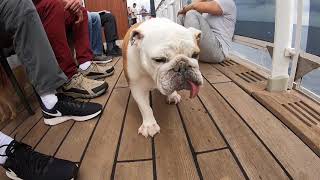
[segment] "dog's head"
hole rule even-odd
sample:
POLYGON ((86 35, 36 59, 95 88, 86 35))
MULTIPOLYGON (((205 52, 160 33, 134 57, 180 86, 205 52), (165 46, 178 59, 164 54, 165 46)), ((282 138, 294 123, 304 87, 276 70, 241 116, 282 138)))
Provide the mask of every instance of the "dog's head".
POLYGON ((136 46, 140 53, 140 58, 143 69, 151 76, 161 93, 165 95, 169 95, 175 91, 184 90, 182 89, 190 90, 190 97, 194 97, 199 93, 199 88, 203 83, 203 79, 199 69, 198 61, 200 50, 198 45, 201 37, 201 31, 193 28, 186 28, 166 19, 159 18, 155 18, 145 22, 131 32, 131 44, 136 46))

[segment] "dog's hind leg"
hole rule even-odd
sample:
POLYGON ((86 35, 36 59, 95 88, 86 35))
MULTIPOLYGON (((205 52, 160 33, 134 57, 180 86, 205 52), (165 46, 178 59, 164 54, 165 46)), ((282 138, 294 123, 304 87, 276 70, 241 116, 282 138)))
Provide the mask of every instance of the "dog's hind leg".
POLYGON ((141 134, 146 137, 150 136, 152 137, 156 134, 160 132, 160 128, 156 121, 154 117, 153 112, 150 106, 149 93, 149 89, 144 89, 140 87, 134 86, 135 87, 131 87, 131 89, 132 95, 135 100, 137 103, 143 119, 143 122, 141 126, 138 131, 139 134, 141 134))

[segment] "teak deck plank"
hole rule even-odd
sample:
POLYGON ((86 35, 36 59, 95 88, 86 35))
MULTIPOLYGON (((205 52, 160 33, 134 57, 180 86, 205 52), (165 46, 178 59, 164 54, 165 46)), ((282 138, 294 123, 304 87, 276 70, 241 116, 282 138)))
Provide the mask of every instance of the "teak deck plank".
POLYGON ((41 119, 31 130, 22 140, 22 142, 31 146, 34 148, 41 139, 46 133, 49 129, 50 127, 44 124, 44 121, 43 116, 41 119))
POLYGON ((152 165, 152 161, 142 161, 140 162, 120 163, 118 163, 116 168, 115 175, 115 180, 152 180, 153 178, 153 172, 152 165))
POLYGON ((231 105, 243 118, 247 123, 257 134, 283 165, 284 167, 294 179, 316 179, 320 177, 320 159, 294 134, 288 128, 284 127, 280 121, 261 105, 236 85, 233 83, 226 83, 224 84, 218 84, 214 85, 217 89, 231 105))
POLYGON ((48 132, 46 133, 44 137, 40 142, 35 149, 36 151, 49 155, 54 155, 61 143, 74 123, 74 122, 70 120, 61 124, 56 125, 50 128, 48 132))
POLYGON ((199 63, 200 69, 201 72, 203 76, 205 76, 208 80, 209 82, 214 84, 217 83, 230 82, 231 80, 226 76, 219 71, 217 69, 210 65, 209 64, 199 63))
POLYGON ((115 89, 112 94, 108 103, 109 107, 106 110, 103 115, 99 121, 90 143, 86 152, 80 168, 79 176, 78 180, 86 180, 91 179, 95 180, 110 179, 112 171, 116 151, 119 137, 123 122, 128 101, 129 95, 129 88, 121 88, 119 89, 115 89))
POLYGON ((238 180, 245 179, 241 171, 229 150, 225 150, 217 151, 203 154, 199 154, 197 157, 203 176, 204 179, 213 179, 211 180, 219 179, 232 180, 230 179, 238 180))
MULTIPOLYGON (((281 93, 259 92, 255 92, 253 95, 255 98, 275 115, 309 146, 319 157, 320 155, 320 122, 314 119, 315 125, 309 120, 302 115, 304 114, 311 114, 306 112, 311 110, 309 109, 310 102, 304 100, 298 97, 292 92, 281 93), (294 108, 300 109, 300 106, 307 110, 302 114, 298 111, 294 108)), ((315 109, 318 107, 316 106, 313 108, 315 109)), ((312 113, 314 114, 316 110, 312 113)))
POLYGON ((12 134, 12 136, 16 136, 15 138, 18 140, 22 139, 33 126, 40 120, 42 116, 42 112, 40 108, 37 108, 35 111, 35 115, 32 116, 25 120, 12 134))
POLYGON ((128 108, 126 115, 126 118, 122 135, 121 143, 119 152, 118 161, 131 160, 145 159, 149 159, 152 158, 152 149, 151 139, 148 139, 140 135, 138 135, 138 128, 141 126, 142 122, 142 117, 140 112, 138 106, 132 96, 131 96, 129 101, 128 108))
POLYGON ((217 125, 221 130, 227 140, 242 166, 245 171, 250 179, 288 179, 285 173, 280 166, 263 145, 259 140, 243 122, 239 116, 236 113, 218 93, 217 91, 213 89, 209 83, 205 80, 204 86, 200 92, 200 98, 206 107, 213 118, 217 125))
POLYGON ((180 179, 184 180, 189 179, 199 179, 190 149, 187 140, 179 115, 178 111, 175 105, 167 105, 165 102, 165 97, 157 91, 152 93, 152 103, 155 117, 161 129, 161 133, 156 136, 154 140, 155 145, 157 176, 158 180, 164 180, 173 179, 175 180, 180 179))
MULTIPOLYGON (((99 118, 104 115, 102 111, 102 115, 100 115, 93 119, 86 122, 75 122, 75 123, 70 132, 59 149, 56 155, 58 158, 62 158, 70 160, 77 162, 81 160, 80 159, 82 155, 90 137, 97 123, 99 118)), ((107 93, 101 96, 90 101, 91 102, 100 103, 103 107, 106 106, 105 108, 109 108, 110 107, 106 104, 112 92, 113 88, 114 88, 122 70, 122 69, 118 62, 115 67, 115 72, 113 76, 109 78, 106 78, 105 81, 107 81, 109 85, 109 89, 107 93)))
POLYGON ((189 92, 178 92, 182 96, 182 100, 178 106, 180 110, 189 135, 191 139, 192 144, 195 150, 195 152, 199 152, 211 150, 218 149, 226 147, 226 145, 220 134, 205 110, 202 105, 198 98, 190 99, 189 96, 189 92))

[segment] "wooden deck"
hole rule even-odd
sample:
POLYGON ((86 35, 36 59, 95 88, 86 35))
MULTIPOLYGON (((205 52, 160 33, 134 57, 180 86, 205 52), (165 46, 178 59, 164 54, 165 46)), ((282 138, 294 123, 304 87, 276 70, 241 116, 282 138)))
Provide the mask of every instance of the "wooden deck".
MULTIPOLYGON (((180 92, 184 100, 178 105, 166 105, 164 97, 157 92, 152 92, 152 106, 156 118, 161 128, 161 133, 154 138, 147 139, 137 133, 137 129, 141 124, 141 116, 136 104, 131 95, 123 74, 121 58, 113 62, 116 70, 114 75, 106 80, 111 85, 108 93, 91 101, 100 103, 104 105, 104 111, 101 116, 90 121, 84 122, 75 122, 71 121, 52 127, 46 126, 43 122, 41 112, 37 105, 33 106, 38 109, 35 115, 27 118, 23 111, 18 119, 3 126, 1 131, 12 136, 16 135, 17 139, 31 145, 38 151, 58 157, 80 162, 79 180, 104 180, 108 179, 131 180, 145 180, 158 179, 162 180, 211 179, 270 179, 274 180, 283 179, 320 180, 320 160, 317 146, 311 146, 310 141, 318 146, 319 125, 314 123, 312 129, 318 132, 318 137, 306 135, 296 127, 294 122, 290 125, 277 113, 278 109, 263 98, 270 94, 263 95, 266 78, 254 72, 249 71, 234 61, 229 61, 219 65, 201 64, 201 70, 205 78, 205 83, 198 97, 190 100, 187 92, 180 92)), ((319 106, 305 111, 315 110, 307 117, 315 119, 319 117, 319 106)), ((7 179, 1 170, 0 179, 7 179)), ((298 104, 296 108, 303 107, 303 104, 298 104)), ((309 118, 300 117, 304 120, 309 118)))

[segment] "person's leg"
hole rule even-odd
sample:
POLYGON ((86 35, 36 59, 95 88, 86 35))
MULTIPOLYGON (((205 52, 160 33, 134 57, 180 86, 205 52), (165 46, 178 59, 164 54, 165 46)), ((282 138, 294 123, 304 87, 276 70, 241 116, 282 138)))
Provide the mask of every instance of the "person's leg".
POLYGON ((181 15, 178 16, 178 23, 188 28, 188 27, 192 27, 201 30, 202 32, 200 43, 200 55, 199 60, 205 62, 213 63, 217 63, 221 62, 225 60, 225 57, 220 43, 217 38, 212 31, 208 23, 202 15, 198 12, 194 10, 192 10, 187 12, 185 16, 181 15))
POLYGON ((97 104, 76 102, 77 101, 61 98, 56 95, 56 89, 66 83, 67 78, 60 69, 45 32, 37 12, 31 0, 2 0, 0 3, 0 24, 4 24, 4 31, 12 35, 15 49, 16 52, 23 65, 26 67, 27 73, 39 96, 40 103, 45 119, 51 119, 51 123, 56 123, 55 119, 64 119, 64 121, 71 119, 70 117, 81 117, 81 120, 89 120, 97 113, 101 113, 101 105, 97 104))
POLYGON ((107 46, 107 50, 108 52, 112 52, 114 49, 115 47, 116 51, 118 47, 116 45, 115 41, 118 40, 118 36, 117 25, 115 17, 110 13, 105 13, 101 15, 100 14, 101 22, 101 23, 104 28, 104 32, 106 39, 107 46))
POLYGON ((77 17, 68 12, 64 12, 66 13, 66 22, 68 27, 69 25, 72 29, 73 37, 73 41, 75 46, 76 54, 76 58, 78 62, 80 65, 89 61, 93 60, 93 53, 90 48, 89 34, 88 25, 88 16, 87 11, 85 8, 81 8, 81 10, 83 14, 83 19, 84 20, 79 23, 75 23, 77 19, 77 17))
POLYGON ((87 12, 88 16, 88 22, 89 34, 90 46, 93 52, 94 54, 95 52, 93 48, 94 46, 93 35, 93 22, 92 24, 93 17, 90 12, 87 12))
POLYGON ((103 53, 103 46, 101 28, 101 22, 99 13, 95 12, 88 12, 89 24, 89 31, 91 31, 90 34, 91 48, 95 56, 101 56, 103 53))
MULTIPOLYGON (((38 13, 40 16, 43 25, 55 55, 60 67, 68 77, 69 79, 77 73, 77 69, 76 65, 74 61, 73 55, 69 47, 66 34, 65 15, 64 7, 60 1, 52 0, 41 0, 36 6, 38 13)), ((88 30, 87 33, 88 35, 88 30)))
POLYGON ((1 0, 0 5, 1 9, 0 14, 0 20, 4 26, 6 31, 13 35, 15 51, 23 65, 25 66, 29 79, 39 95, 48 94, 52 93, 66 82, 67 78, 58 66, 56 59, 46 35, 36 10, 31 0, 1 0))

